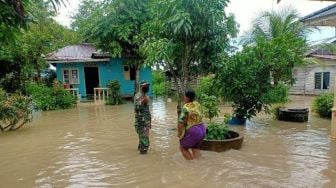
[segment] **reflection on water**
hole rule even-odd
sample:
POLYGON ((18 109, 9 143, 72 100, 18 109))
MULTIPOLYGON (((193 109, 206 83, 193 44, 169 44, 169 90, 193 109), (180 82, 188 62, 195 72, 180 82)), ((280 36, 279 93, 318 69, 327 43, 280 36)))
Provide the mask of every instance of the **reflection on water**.
MULTIPOLYGON (((245 138, 243 147, 240 151, 232 150, 223 153, 203 152, 202 159, 194 161, 185 161, 178 150, 178 141, 176 135, 176 103, 165 103, 163 99, 155 99, 152 104, 152 128, 150 137, 151 145, 148 155, 139 155, 137 151, 137 136, 134 130, 134 118, 132 103, 119 106, 105 106, 81 104, 75 109, 40 113, 30 125, 16 132, 2 133, 0 137, 0 148, 2 152, 0 156, 0 187, 159 187, 306 187, 336 187, 336 142, 329 139, 330 121, 311 115, 308 123, 295 123, 275 121, 270 116, 262 115, 248 122, 246 126, 235 126, 231 128, 244 134, 245 138)), ((289 105, 302 105, 309 106, 311 102, 311 97, 294 97, 289 105)), ((222 112, 230 112, 229 108, 223 108, 222 112)))

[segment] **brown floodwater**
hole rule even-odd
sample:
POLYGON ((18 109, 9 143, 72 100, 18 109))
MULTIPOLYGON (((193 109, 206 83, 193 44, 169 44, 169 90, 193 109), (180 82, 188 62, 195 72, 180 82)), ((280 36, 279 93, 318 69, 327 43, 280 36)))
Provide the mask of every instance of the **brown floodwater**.
MULTIPOLYGON (((176 103, 165 103, 163 99, 157 99, 152 102, 152 127, 150 136, 151 146, 148 155, 139 155, 137 151, 137 137, 134 130, 133 104, 129 103, 119 106, 110 106, 86 104, 81 104, 73 109, 37 113, 33 122, 17 131, 0 133, 0 187, 132 187, 239 187, 336 187, 336 141, 332 141, 329 137, 330 131, 330 120, 322 119, 311 114, 308 123, 295 123, 275 121, 271 116, 260 115, 245 126, 232 126, 232 128, 244 134, 244 143, 241 150, 232 150, 220 153, 202 151, 203 156, 200 160, 188 161, 184 160, 178 149, 178 141, 176 135, 176 103)), ((310 106, 312 97, 292 97, 289 106, 310 106)), ((223 107, 222 112, 230 112, 229 108, 223 107)))

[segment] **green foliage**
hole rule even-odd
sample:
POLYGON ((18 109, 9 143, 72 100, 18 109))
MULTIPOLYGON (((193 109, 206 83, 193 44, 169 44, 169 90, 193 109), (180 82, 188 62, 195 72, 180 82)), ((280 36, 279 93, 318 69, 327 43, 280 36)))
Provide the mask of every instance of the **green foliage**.
POLYGON ((332 93, 326 93, 328 94, 323 94, 315 99, 313 103, 313 110, 318 113, 321 117, 330 118, 331 118, 332 112, 331 110, 333 106, 334 98, 334 94, 332 93))
POLYGON ((201 77, 200 82, 197 87, 196 90, 197 96, 201 96, 203 94, 210 96, 219 96, 218 91, 217 91, 215 86, 214 85, 214 81, 212 76, 204 76, 206 77, 201 77))
POLYGON ((220 111, 219 108, 219 101, 216 96, 209 96, 205 94, 201 94, 199 98, 202 100, 200 100, 202 107, 202 111, 205 116, 206 117, 210 119, 210 123, 211 122, 213 118, 218 116, 220 111))
POLYGON ((233 102, 233 116, 237 118, 247 118, 249 119, 256 115, 260 111, 264 110, 268 112, 269 103, 266 101, 264 101, 264 95, 270 91, 271 86, 270 69, 268 65, 261 60, 258 59, 259 55, 258 49, 254 47, 245 47, 242 52, 238 53, 231 58, 225 63, 216 76, 216 85, 220 90, 222 95, 228 100, 233 102))
POLYGON ((0 89, 0 129, 1 131, 8 130, 14 130, 18 129, 28 122, 32 119, 32 103, 31 99, 20 94, 15 94, 9 95, 4 92, 4 90, 0 89))
POLYGON ((0 45, 7 44, 15 42, 16 38, 21 34, 22 29, 26 29, 29 23, 35 21, 35 13, 36 15, 35 5, 40 4, 44 4, 45 8, 52 5, 55 11, 59 5, 63 3, 63 0, 50 0, 46 1, 40 0, 5 0, 0 2, 0 45))
POLYGON ((118 80, 113 80, 108 83, 108 87, 110 91, 110 95, 107 102, 105 103, 108 105, 119 105, 123 103, 123 102, 120 95, 120 85, 118 80))
POLYGON ((279 84, 277 85, 272 87, 269 91, 269 92, 264 95, 264 101, 268 103, 284 103, 288 102, 288 98, 289 94, 288 92, 289 90, 288 86, 287 86, 283 84, 279 84))
POLYGON ((78 42, 79 40, 78 36, 72 31, 59 24, 53 19, 54 11, 50 10, 47 2, 47 4, 41 1, 37 1, 29 5, 29 12, 33 13, 33 18, 34 22, 29 22, 25 30, 20 31, 20 35, 16 36, 15 41, 0 45, 0 86, 4 88, 8 92, 12 92, 24 90, 26 81, 34 79, 41 83, 41 72, 48 67, 44 57, 49 53, 58 48, 63 47, 68 44, 72 44, 78 42))
POLYGON ((259 48, 260 54, 258 58, 266 63, 270 66, 275 85, 279 83, 283 83, 291 85, 295 82, 292 71, 295 66, 299 66, 305 64, 305 56, 308 46, 305 35, 311 31, 299 21, 299 17, 296 11, 291 9, 286 10, 280 11, 263 12, 254 22, 253 29, 246 37, 245 44, 253 44, 259 48))
MULTIPOLYGON (((138 70, 143 63, 143 58, 139 51, 140 45, 143 44, 143 37, 141 37, 142 26, 149 20, 148 10, 149 0, 126 0, 104 1, 85 0, 81 4, 79 9, 80 11, 74 16, 75 20, 73 27, 79 31, 86 40, 96 43, 99 48, 109 53, 114 57, 127 57, 128 64, 129 64, 138 70)), ((137 90, 139 76, 136 76, 134 88, 137 90)))
POLYGON ((235 36, 237 32, 234 16, 226 14, 225 9, 229 0, 223 0, 213 1, 207 0, 203 1, 189 0, 157 0, 150 4, 150 21, 144 25, 142 35, 145 40, 140 47, 141 52, 145 58, 145 63, 150 65, 159 64, 172 73, 172 76, 176 82, 181 84, 177 92, 179 96, 178 105, 181 108, 182 95, 187 88, 190 87, 189 79, 192 74, 196 75, 200 73, 206 73, 217 69, 223 57, 227 55, 228 50, 230 47, 230 38, 235 36))
POLYGON ((161 96, 165 95, 165 80, 164 73, 161 71, 154 71, 152 75, 153 81, 153 87, 152 85, 154 95, 157 96, 161 96))
POLYGON ((223 122, 224 123, 209 123, 207 127, 207 130, 206 139, 211 140, 225 140, 228 135, 229 129, 228 125, 223 122))
POLYGON ((57 83, 55 83, 53 87, 49 87, 33 83, 29 83, 31 84, 28 84, 26 90, 27 94, 31 95, 35 104, 36 104, 37 108, 43 110, 48 110, 65 109, 73 107, 76 102, 76 100, 74 96, 69 92, 64 89, 63 89, 61 85, 57 83))

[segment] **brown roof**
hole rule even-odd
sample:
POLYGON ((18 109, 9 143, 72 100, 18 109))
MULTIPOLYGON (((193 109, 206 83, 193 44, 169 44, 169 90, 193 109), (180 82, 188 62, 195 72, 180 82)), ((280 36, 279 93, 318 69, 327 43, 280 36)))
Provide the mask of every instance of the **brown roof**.
POLYGON ((96 45, 83 43, 84 44, 73 45, 67 46, 51 53, 47 55, 47 60, 49 61, 53 61, 53 63, 57 63, 57 61, 64 63, 69 62, 90 62, 107 61, 110 59, 107 55, 101 56, 101 58, 94 56, 96 55, 93 55, 98 53, 96 47, 94 46, 96 45))

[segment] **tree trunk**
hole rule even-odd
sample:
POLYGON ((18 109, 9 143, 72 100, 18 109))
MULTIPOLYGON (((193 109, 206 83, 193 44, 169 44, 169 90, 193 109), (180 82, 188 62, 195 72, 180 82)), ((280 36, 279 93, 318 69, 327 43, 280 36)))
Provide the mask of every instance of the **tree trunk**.
POLYGON ((140 68, 139 63, 136 63, 135 68, 136 69, 135 78, 136 78, 134 82, 134 97, 135 95, 139 90, 140 75, 140 68))

